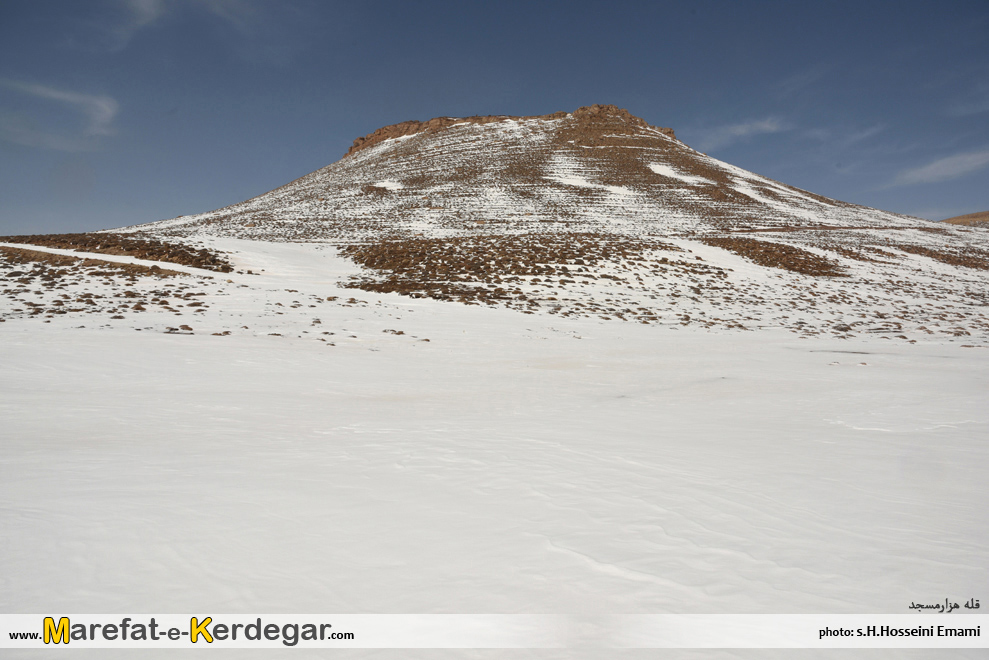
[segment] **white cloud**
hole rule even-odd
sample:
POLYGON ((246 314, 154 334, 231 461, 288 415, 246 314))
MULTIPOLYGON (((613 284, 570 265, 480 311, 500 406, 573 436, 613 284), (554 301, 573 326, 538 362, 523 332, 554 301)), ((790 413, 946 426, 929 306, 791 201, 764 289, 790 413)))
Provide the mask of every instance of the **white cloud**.
POLYGON ((989 148, 984 150, 962 153, 939 159, 921 167, 906 170, 897 175, 892 185, 896 186, 939 182, 954 179, 976 171, 989 165, 989 148))
POLYGON ((790 130, 790 125, 777 118, 770 117, 764 119, 712 128, 702 132, 698 148, 702 151, 706 152, 726 147, 740 140, 762 134, 771 134, 790 130))
POLYGON ((98 139, 113 134, 112 122, 119 110, 118 102, 109 96, 83 94, 32 83, 4 80, 0 80, 0 86, 36 98, 69 106, 81 114, 82 126, 78 132, 67 134, 51 131, 38 126, 34 119, 7 113, 0 115, 0 139, 27 146, 66 151, 84 151, 94 147, 98 139))

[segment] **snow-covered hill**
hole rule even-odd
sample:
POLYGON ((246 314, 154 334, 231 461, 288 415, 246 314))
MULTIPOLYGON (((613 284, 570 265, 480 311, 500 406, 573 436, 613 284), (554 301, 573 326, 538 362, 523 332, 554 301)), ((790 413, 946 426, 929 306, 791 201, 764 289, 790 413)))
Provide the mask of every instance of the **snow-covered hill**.
POLYGON ((909 340, 933 334, 986 336, 989 325, 989 241, 984 230, 944 225, 836 201, 780 183, 701 154, 678 141, 671 129, 657 128, 615 106, 590 106, 571 112, 535 117, 441 118, 386 127, 358 140, 342 160, 261 196, 217 211, 118 230, 129 234, 215 246, 230 238, 264 241, 314 242, 334 247, 363 267, 347 284, 372 293, 397 292, 416 297, 503 306, 531 313, 729 328, 786 327, 798 333, 850 336, 868 333, 909 340))
POLYGON ((697 152, 676 139, 672 130, 652 127, 643 120, 613 106, 592 106, 541 117, 509 117, 441 118, 386 127, 362 139, 341 160, 268 193, 223 209, 129 229, 176 235, 212 235, 263 239, 306 240, 376 238, 383 235, 457 236, 465 232, 508 233, 599 231, 659 237, 689 233, 708 233, 736 229, 804 227, 812 225, 891 228, 927 226, 928 222, 833 200, 774 181, 697 152))

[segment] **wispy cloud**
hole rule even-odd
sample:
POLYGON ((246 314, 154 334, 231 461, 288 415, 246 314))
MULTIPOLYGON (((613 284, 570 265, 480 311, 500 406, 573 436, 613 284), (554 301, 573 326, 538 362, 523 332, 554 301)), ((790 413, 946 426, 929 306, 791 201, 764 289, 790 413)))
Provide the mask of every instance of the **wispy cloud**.
POLYGON ((243 35, 248 36, 253 35, 263 23, 264 10, 258 0, 198 0, 196 4, 212 15, 225 21, 243 35))
POLYGON ((809 129, 802 132, 803 136, 841 149, 845 149, 864 141, 885 130, 886 126, 882 124, 877 124, 872 126, 857 130, 850 130, 843 128, 825 128, 821 127, 809 129))
POLYGON ((979 170, 989 165, 989 149, 962 153, 939 159, 921 167, 905 170, 896 177, 891 185, 896 186, 941 182, 957 178, 979 170))
MULTIPOLYGON (((289 63, 300 50, 313 39, 326 39, 329 35, 323 28, 319 34, 313 32, 311 21, 306 18, 318 4, 297 0, 291 3, 274 0, 185 0, 189 6, 217 20, 233 33, 234 39, 227 41, 228 45, 247 62, 280 65, 289 63)), ((338 12, 336 24, 332 29, 332 38, 337 42, 345 32, 340 29, 347 23, 342 13, 338 12)))
POLYGON ((166 12, 167 6, 165 0, 118 0, 115 11, 98 24, 98 32, 102 33, 102 45, 112 51, 118 51, 124 49, 138 32, 159 20, 166 12))
POLYGON ((968 116, 989 112, 989 83, 982 82, 974 87, 964 100, 957 102, 946 110, 948 115, 957 117, 968 116))
POLYGON ((840 145, 847 147, 856 144, 874 136, 885 130, 886 126, 881 124, 877 124, 867 128, 845 134, 840 139, 840 145))
POLYGON ((703 152, 712 151, 726 147, 737 142, 757 135, 778 133, 790 130, 789 124, 777 118, 771 117, 764 119, 735 124, 721 126, 701 131, 701 137, 698 143, 698 148, 703 152))
POLYGON ((50 130, 39 125, 36 119, 10 113, 0 114, 0 139, 25 146, 65 151, 84 151, 94 148, 99 139, 113 134, 112 122, 119 110, 119 103, 109 96, 85 94, 32 83, 0 79, 0 86, 27 96, 69 107, 80 115, 82 126, 76 131, 68 133, 50 130))
POLYGON ((776 96, 780 98, 789 97, 805 90, 813 87, 828 74, 829 69, 822 65, 817 65, 794 74, 776 83, 775 88, 776 96))
POLYGON ((165 13, 166 5, 164 0, 122 0, 124 8, 128 16, 128 23, 127 27, 133 31, 151 24, 158 20, 165 13))
POLYGON ((125 49, 141 31, 154 25, 166 17, 175 13, 192 12, 205 13, 219 19, 244 37, 251 37, 266 25, 268 3, 263 0, 114 0, 108 12, 102 12, 98 19, 87 21, 88 28, 95 32, 98 47, 116 52, 125 49))

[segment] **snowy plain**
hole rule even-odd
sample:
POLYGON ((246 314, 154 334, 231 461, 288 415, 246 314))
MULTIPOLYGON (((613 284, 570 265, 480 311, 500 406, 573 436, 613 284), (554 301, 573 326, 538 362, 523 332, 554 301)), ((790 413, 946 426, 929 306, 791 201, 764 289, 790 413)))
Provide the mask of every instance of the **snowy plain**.
MULTIPOLYGON (((133 319, 79 329, 78 319, 26 319, 0 324, 0 530, 0 610, 117 612, 564 613, 587 621, 586 647, 560 651, 417 651, 415 657, 611 657, 594 622, 614 613, 904 613, 912 602, 989 597, 989 515, 984 503, 989 465, 989 349, 942 337, 912 344, 872 338, 804 338, 783 330, 723 331, 557 317, 336 288, 346 263, 305 246, 271 245, 237 252, 238 267, 265 271, 254 278, 233 274, 223 311, 205 313, 193 336, 136 330, 133 319), (366 306, 321 306, 320 328, 335 331, 333 346, 300 331, 264 334, 274 328, 310 328, 305 306, 276 319, 260 307, 287 291, 366 298, 366 306), (218 337, 199 329, 227 314, 254 318, 263 331, 218 337)), ((681 651, 661 657, 833 657, 825 652, 681 651)), ((296 651, 285 657, 410 657, 396 651, 296 651)), ((860 657, 944 657, 944 652, 844 651, 860 657)), ((621 651, 624 657, 657 657, 653 651, 621 651)), ((977 651, 955 651, 951 657, 985 657, 977 651)))

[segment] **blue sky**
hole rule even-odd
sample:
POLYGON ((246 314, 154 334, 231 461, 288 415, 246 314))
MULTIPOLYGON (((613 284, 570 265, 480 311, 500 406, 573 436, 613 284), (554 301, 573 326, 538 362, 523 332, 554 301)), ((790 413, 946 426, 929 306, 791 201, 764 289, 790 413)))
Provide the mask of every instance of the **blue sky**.
POLYGON ((834 198, 933 219, 989 209, 989 3, 985 1, 899 2, 361 2, 233 0, 110 0, 79 2, 1 0, 0 5, 0 234, 94 230, 206 211, 255 196, 337 160, 356 137, 400 120, 480 114, 543 114, 596 103, 615 103, 655 125, 673 127, 685 143, 736 165, 834 198))

